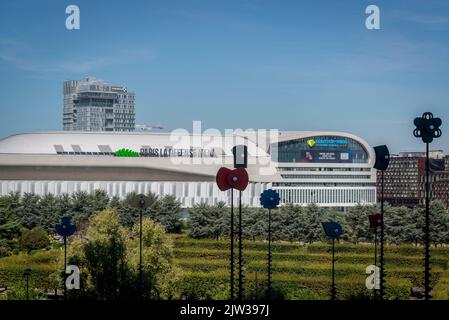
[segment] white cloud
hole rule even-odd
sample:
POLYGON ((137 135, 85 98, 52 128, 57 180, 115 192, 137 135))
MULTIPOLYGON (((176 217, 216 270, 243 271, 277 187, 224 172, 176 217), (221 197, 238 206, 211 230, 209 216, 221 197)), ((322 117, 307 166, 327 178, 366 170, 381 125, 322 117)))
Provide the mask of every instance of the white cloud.
POLYGON ((13 65, 19 69, 25 71, 39 74, 58 73, 84 73, 93 72, 111 66, 132 64, 136 62, 146 61, 154 59, 155 55, 148 50, 136 49, 138 50, 124 50, 119 52, 109 53, 102 55, 90 56, 67 59, 59 59, 53 60, 49 59, 41 49, 37 49, 30 46, 26 43, 8 40, 0 40, 0 60, 13 65))
POLYGON ((414 14, 406 14, 405 16, 404 14, 404 19, 408 21, 426 25, 445 25, 449 24, 449 17, 445 16, 432 15, 414 14))

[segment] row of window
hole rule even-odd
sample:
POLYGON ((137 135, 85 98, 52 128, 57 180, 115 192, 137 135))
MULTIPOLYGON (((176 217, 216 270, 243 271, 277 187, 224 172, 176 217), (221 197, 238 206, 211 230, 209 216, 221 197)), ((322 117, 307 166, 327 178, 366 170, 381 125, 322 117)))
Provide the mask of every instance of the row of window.
POLYGON ((372 170, 369 168, 358 168, 338 167, 278 167, 277 169, 280 171, 323 171, 327 172, 329 171, 350 172, 361 172, 359 171, 368 172, 372 170))
POLYGON ((283 178, 290 179, 369 179, 372 177, 369 175, 316 175, 310 174, 312 175, 291 174, 281 174, 282 179, 283 178))
POLYGON ((274 182, 276 183, 272 183, 273 187, 344 187, 342 188, 351 187, 374 187, 377 185, 374 183, 365 183, 353 182, 349 183, 343 182, 336 183, 328 182, 274 182))
POLYGON ((311 203, 324 204, 366 203, 372 203, 376 201, 376 194, 375 190, 365 189, 363 190, 339 189, 317 190, 287 189, 277 189, 280 195, 281 202, 286 203, 306 204, 311 203))

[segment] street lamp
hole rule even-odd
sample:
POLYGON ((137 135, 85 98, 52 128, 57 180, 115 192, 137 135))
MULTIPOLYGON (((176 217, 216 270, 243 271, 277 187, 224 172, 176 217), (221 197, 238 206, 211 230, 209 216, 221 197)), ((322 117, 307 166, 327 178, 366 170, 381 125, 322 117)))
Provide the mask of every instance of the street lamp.
POLYGON ((139 232, 139 294, 142 301, 144 297, 143 290, 143 284, 144 280, 143 273, 143 264, 142 251, 143 233, 142 227, 143 217, 143 213, 144 209, 149 208, 152 204, 150 198, 143 194, 140 194, 131 199, 131 203, 130 203, 132 207, 140 209, 139 212, 139 223, 140 221, 139 232))
POLYGON ((67 216, 61 218, 61 223, 55 226, 55 230, 57 234, 63 237, 64 243, 64 299, 66 299, 66 280, 67 258, 67 238, 75 233, 76 229, 75 225, 71 225, 71 217, 67 216))
POLYGON ((28 268, 24 270, 23 274, 26 279, 26 300, 29 300, 29 277, 31 276, 32 270, 28 268))

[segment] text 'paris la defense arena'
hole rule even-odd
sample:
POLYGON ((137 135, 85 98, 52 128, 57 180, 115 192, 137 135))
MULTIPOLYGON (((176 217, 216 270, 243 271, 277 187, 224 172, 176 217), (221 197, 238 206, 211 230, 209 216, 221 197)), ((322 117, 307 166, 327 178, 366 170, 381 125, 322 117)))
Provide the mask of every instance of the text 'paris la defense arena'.
POLYGON ((351 134, 336 132, 276 132, 276 136, 265 134, 265 143, 259 143, 259 137, 244 132, 220 135, 183 133, 175 136, 171 133, 129 132, 69 132, 65 131, 16 134, 0 140, 0 195, 12 192, 43 194, 52 193, 56 195, 81 191, 92 192, 98 189, 105 190, 109 195, 122 197, 131 192, 142 193, 152 192, 160 196, 173 195, 180 201, 183 208, 190 208, 196 203, 214 204, 220 201, 229 203, 231 191, 221 192, 214 181, 219 167, 233 168, 232 148, 238 137, 248 148, 248 171, 250 183, 242 195, 242 204, 258 207, 261 192, 269 188, 278 190, 283 204, 290 203, 301 205, 315 204, 319 206, 343 209, 360 204, 374 204, 376 200, 376 172, 373 166, 375 158, 373 149, 362 139, 351 134))

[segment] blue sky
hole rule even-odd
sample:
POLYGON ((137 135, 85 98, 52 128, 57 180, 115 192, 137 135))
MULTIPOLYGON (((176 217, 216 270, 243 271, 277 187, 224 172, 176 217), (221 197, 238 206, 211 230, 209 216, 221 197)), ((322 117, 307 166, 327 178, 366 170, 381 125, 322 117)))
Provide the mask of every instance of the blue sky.
POLYGON ((357 134, 373 145, 388 144, 393 152, 404 150, 421 150, 424 146, 412 134, 414 117, 430 110, 443 119, 443 135, 431 148, 442 148, 449 153, 449 99, 449 0, 330 1, 207 0, 49 1, 1 0, 0 8, 0 137, 20 132, 62 129, 62 81, 69 79, 79 79, 89 76, 124 85, 136 93, 137 124, 162 124, 168 129, 182 128, 191 129, 192 120, 202 120, 204 128, 277 128, 281 130, 336 130, 357 134), (81 30, 70 31, 65 28, 65 7, 71 4, 79 5, 81 13, 81 30), (379 5, 381 12, 381 30, 366 30, 365 25, 365 7, 370 4, 379 5))

